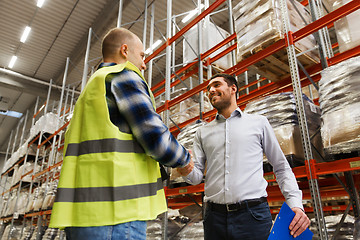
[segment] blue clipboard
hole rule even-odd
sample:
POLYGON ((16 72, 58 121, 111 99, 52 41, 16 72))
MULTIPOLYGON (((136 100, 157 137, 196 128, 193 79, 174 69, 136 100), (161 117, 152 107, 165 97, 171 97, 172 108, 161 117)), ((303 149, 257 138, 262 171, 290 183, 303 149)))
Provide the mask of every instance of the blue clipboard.
POLYGON ((295 238, 290 234, 289 226, 295 214, 285 202, 284 203, 281 208, 279 213, 271 230, 268 240, 294 240, 292 239, 301 240, 311 240, 313 236, 313 233, 308 229, 307 229, 300 235, 295 238))

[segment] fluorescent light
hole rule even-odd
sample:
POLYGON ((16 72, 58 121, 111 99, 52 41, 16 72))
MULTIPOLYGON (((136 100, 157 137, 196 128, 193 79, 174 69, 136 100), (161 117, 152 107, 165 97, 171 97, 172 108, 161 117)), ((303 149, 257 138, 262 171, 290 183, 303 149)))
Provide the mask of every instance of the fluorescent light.
MULTIPOLYGON (((189 12, 189 14, 185 16, 182 20, 183 23, 186 23, 188 21, 194 16, 198 13, 198 8, 195 9, 189 12)), ((204 4, 201 4, 200 7, 200 9, 203 9, 204 8, 204 4)))
POLYGON ((41 8, 45 0, 38 0, 37 3, 37 7, 40 8, 41 8))
POLYGON ((9 68, 13 68, 14 65, 17 59, 17 56, 12 56, 12 57, 10 61, 8 66, 9 68))
POLYGON ((23 33, 21 39, 20 40, 23 44, 25 42, 31 30, 31 27, 27 26, 26 26, 23 33))
MULTIPOLYGON (((154 49, 161 44, 162 41, 160 39, 158 40, 154 43, 153 42, 152 49, 154 49)), ((149 54, 151 50, 151 48, 148 48, 145 52, 145 54, 149 54)))
POLYGON ((23 114, 18 112, 12 111, 8 111, 4 112, 0 111, 0 114, 3 115, 13 117, 18 118, 22 117, 23 114))

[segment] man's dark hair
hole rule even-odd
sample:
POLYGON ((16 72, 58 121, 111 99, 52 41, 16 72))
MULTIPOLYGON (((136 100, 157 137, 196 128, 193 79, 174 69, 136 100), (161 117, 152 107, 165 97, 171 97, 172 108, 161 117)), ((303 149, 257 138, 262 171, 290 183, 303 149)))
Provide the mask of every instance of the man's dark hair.
POLYGON ((237 86, 236 87, 236 99, 238 95, 238 86, 237 81, 235 77, 231 75, 223 73, 219 73, 214 75, 209 79, 211 80, 218 77, 222 77, 227 83, 229 87, 233 85, 237 86))

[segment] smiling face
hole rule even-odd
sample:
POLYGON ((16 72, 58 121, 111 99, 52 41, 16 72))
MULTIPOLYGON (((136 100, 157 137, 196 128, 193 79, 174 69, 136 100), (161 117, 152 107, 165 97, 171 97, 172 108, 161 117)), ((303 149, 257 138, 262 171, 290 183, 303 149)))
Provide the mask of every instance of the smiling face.
POLYGON ((207 87, 208 95, 210 102, 214 108, 215 108, 220 112, 230 107, 233 101, 237 102, 236 101, 236 87, 235 85, 229 86, 227 82, 225 81, 223 77, 216 77, 210 81, 207 87))

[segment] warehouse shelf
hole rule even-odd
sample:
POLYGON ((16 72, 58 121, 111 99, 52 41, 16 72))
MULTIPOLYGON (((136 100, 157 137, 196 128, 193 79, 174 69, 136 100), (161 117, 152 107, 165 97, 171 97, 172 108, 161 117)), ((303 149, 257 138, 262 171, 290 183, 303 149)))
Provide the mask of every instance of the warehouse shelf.
MULTIPOLYGON (((50 181, 58 180, 59 174, 53 170, 61 166, 62 160, 58 162, 58 153, 61 154, 62 135, 69 122, 61 123, 60 119, 65 119, 66 115, 70 112, 72 105, 68 108, 62 107, 65 86, 64 83, 61 96, 57 110, 57 116, 52 115, 50 120, 53 124, 62 126, 51 126, 57 128, 53 132, 46 134, 43 129, 47 128, 46 126, 40 125, 40 131, 31 140, 27 147, 35 146, 36 154, 33 169, 24 171, 20 174, 20 179, 16 185, 12 186, 2 194, 4 198, 5 193, 10 193, 13 200, 16 197, 12 215, 1 218, 4 222, 11 224, 11 228, 15 224, 21 224, 25 227, 27 220, 33 222, 35 217, 39 228, 38 232, 41 232, 42 221, 42 217, 51 214, 51 210, 43 210, 42 207, 46 206, 44 202, 50 181), (33 212, 33 211, 22 213, 28 206, 34 190, 39 191, 41 187, 43 190, 43 196, 38 196, 39 200, 36 201, 37 207, 40 202, 40 211, 33 212), (21 206, 18 206, 18 200, 20 195, 20 191, 27 193, 27 202, 22 200, 21 206), (24 181, 31 175, 30 182, 24 181), (36 169, 39 163, 40 168, 36 169), (43 152, 40 155, 40 150, 43 152)), ((36 104, 31 127, 33 127, 35 123, 35 118, 39 117, 40 113, 47 114, 48 102, 50 96, 51 84, 50 83, 47 101, 38 109, 36 104)), ((16 163, 15 166, 19 166, 21 163, 25 164, 30 160, 28 150, 25 157, 16 163)), ((67 88, 66 96, 64 105, 67 105, 70 88, 67 88)), ((8 169, 2 177, 6 176, 6 179, 12 169, 8 169)), ((10 201, 10 195, 6 204, 8 205, 10 201)), ((46 123, 48 124, 49 120, 47 118, 46 123)), ((65 83, 66 76, 64 76, 64 81, 65 83)), ((2 207, 6 209, 8 206, 2 207)), ((74 95, 73 93, 72 98, 73 100, 74 95)))
MULTIPOLYGON (((305 27, 295 32, 289 34, 292 39, 292 42, 296 42, 311 34, 333 22, 359 9, 360 5, 357 1, 352 1, 319 19, 311 23, 305 27)), ((265 58, 286 47, 286 39, 280 39, 280 40, 240 62, 223 73, 225 73, 238 75, 246 71, 248 67, 265 58)), ((175 99, 171 100, 167 103, 157 108, 157 112, 161 112, 198 93, 205 90, 208 83, 206 80, 205 82, 192 89, 175 99)), ((329 66, 333 65, 360 54, 360 46, 356 47, 343 53, 328 59, 329 66)), ((267 87, 262 89, 260 95, 257 94, 245 102, 264 94, 268 94, 282 86, 291 84, 291 78, 289 77, 276 83, 273 82, 266 85, 267 87)), ((308 68, 308 71, 311 75, 322 71, 321 64, 317 64, 308 68)), ((301 75, 303 79, 306 76, 301 75)), ((152 57, 151 54, 148 58, 152 57)))
MULTIPOLYGON (((360 157, 354 157, 356 158, 345 159, 329 162, 316 163, 312 160, 313 168, 317 171, 314 171, 317 178, 322 175, 325 175, 350 171, 360 171, 360 157)), ((337 181, 335 178, 327 178, 319 180, 320 191, 322 187, 329 188, 323 191, 321 196, 348 196, 348 194, 337 181)), ((165 188, 165 194, 167 198, 187 194, 195 194, 204 192, 204 183, 197 185, 191 185, 182 187, 172 188, 165 188)), ((277 185, 273 186, 268 186, 267 191, 269 196, 268 197, 269 201, 284 201, 284 198, 277 185)), ((297 179, 304 178, 311 178, 308 172, 306 166, 292 168, 292 169, 297 179)), ((309 191, 309 186, 307 182, 300 182, 299 185, 300 188, 303 192, 303 199, 312 199, 309 191)), ((264 178, 270 183, 276 181, 274 173, 270 172, 264 174, 264 178)), ((177 209, 181 204, 178 203, 174 205, 172 204, 177 202, 181 202, 181 200, 179 201, 171 199, 171 202, 169 199, 169 207, 176 206, 177 209)), ((354 177, 355 184, 360 184, 360 174, 356 174, 352 176, 354 177)), ((345 180, 344 177, 340 177, 341 180, 345 180)), ((195 203, 193 203, 189 203, 191 205, 195 203)))

